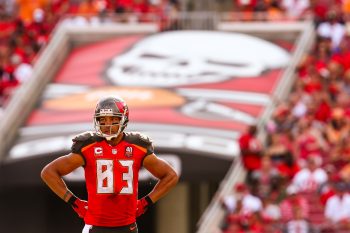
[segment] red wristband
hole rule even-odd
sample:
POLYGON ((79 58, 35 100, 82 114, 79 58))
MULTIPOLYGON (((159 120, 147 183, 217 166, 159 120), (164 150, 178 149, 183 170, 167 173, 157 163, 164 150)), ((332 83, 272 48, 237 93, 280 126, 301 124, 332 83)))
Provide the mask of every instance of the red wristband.
POLYGON ((149 196, 145 196, 145 200, 146 200, 149 206, 154 204, 150 197, 149 196))

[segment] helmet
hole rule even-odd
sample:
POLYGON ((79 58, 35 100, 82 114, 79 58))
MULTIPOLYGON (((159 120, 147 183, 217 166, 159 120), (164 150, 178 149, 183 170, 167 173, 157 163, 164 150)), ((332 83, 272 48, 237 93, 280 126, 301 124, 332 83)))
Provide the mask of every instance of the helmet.
MULTIPOLYGON (((97 104, 95 109, 94 120, 94 125, 97 135, 107 138, 109 140, 114 137, 116 137, 121 133, 123 132, 126 127, 129 120, 129 112, 128 107, 126 103, 122 98, 118 97, 107 97, 100 99, 97 104), (117 133, 113 134, 106 134, 101 131, 101 127, 99 118, 105 116, 116 116, 120 118, 120 120, 118 124, 119 125, 119 129, 117 133)), ((111 127, 115 124, 111 125, 103 125, 107 127, 111 127)))

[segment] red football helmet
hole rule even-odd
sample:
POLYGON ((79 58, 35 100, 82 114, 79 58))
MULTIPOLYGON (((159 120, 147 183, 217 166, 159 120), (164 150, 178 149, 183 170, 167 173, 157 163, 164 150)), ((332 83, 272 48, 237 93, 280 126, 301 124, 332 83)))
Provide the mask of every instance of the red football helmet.
POLYGON ((94 125, 97 135, 107 138, 109 140, 114 137, 116 137, 121 133, 123 132, 126 127, 129 120, 129 112, 128 107, 126 103, 122 98, 118 97, 107 97, 100 99, 97 104, 95 109, 94 120, 94 125), (105 116, 115 116, 120 118, 120 120, 118 124, 119 125, 119 129, 117 133, 112 133, 111 131, 113 125, 102 125, 105 127, 110 127, 110 134, 103 133, 101 130, 101 126, 99 118, 105 116))

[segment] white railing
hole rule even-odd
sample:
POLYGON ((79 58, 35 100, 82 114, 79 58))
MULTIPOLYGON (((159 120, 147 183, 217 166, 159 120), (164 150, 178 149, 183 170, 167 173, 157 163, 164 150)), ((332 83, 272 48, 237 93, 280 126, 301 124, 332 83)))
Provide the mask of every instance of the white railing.
POLYGON ((200 219, 197 225, 198 229, 197 233, 214 233, 219 232, 220 226, 224 219, 225 213, 221 206, 221 200, 225 195, 229 194, 236 183, 240 182, 244 179, 245 175, 245 171, 239 159, 236 159, 229 170, 227 174, 220 184, 219 188, 212 200, 200 219))

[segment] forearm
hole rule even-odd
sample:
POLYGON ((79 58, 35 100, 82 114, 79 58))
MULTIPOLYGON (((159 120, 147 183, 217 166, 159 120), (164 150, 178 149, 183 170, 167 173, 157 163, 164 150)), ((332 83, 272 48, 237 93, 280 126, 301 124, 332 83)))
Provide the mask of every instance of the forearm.
POLYGON ((155 186, 154 188, 148 195, 154 203, 160 199, 164 196, 176 185, 178 181, 178 177, 176 173, 173 171, 171 172, 170 172, 165 176, 160 178, 158 182, 155 186))
POLYGON ((80 154, 71 153, 67 155, 63 156, 56 159, 44 167, 41 173, 41 177, 43 180, 49 187, 53 192, 66 202, 69 200, 72 194, 68 189, 62 177, 70 173, 76 169, 84 164, 84 161, 80 154))
POLYGON ((68 189, 61 175, 57 172, 49 168, 45 167, 42 172, 41 175, 41 177, 43 180, 53 192, 63 200, 66 202, 67 202, 72 195, 72 194, 68 189))

